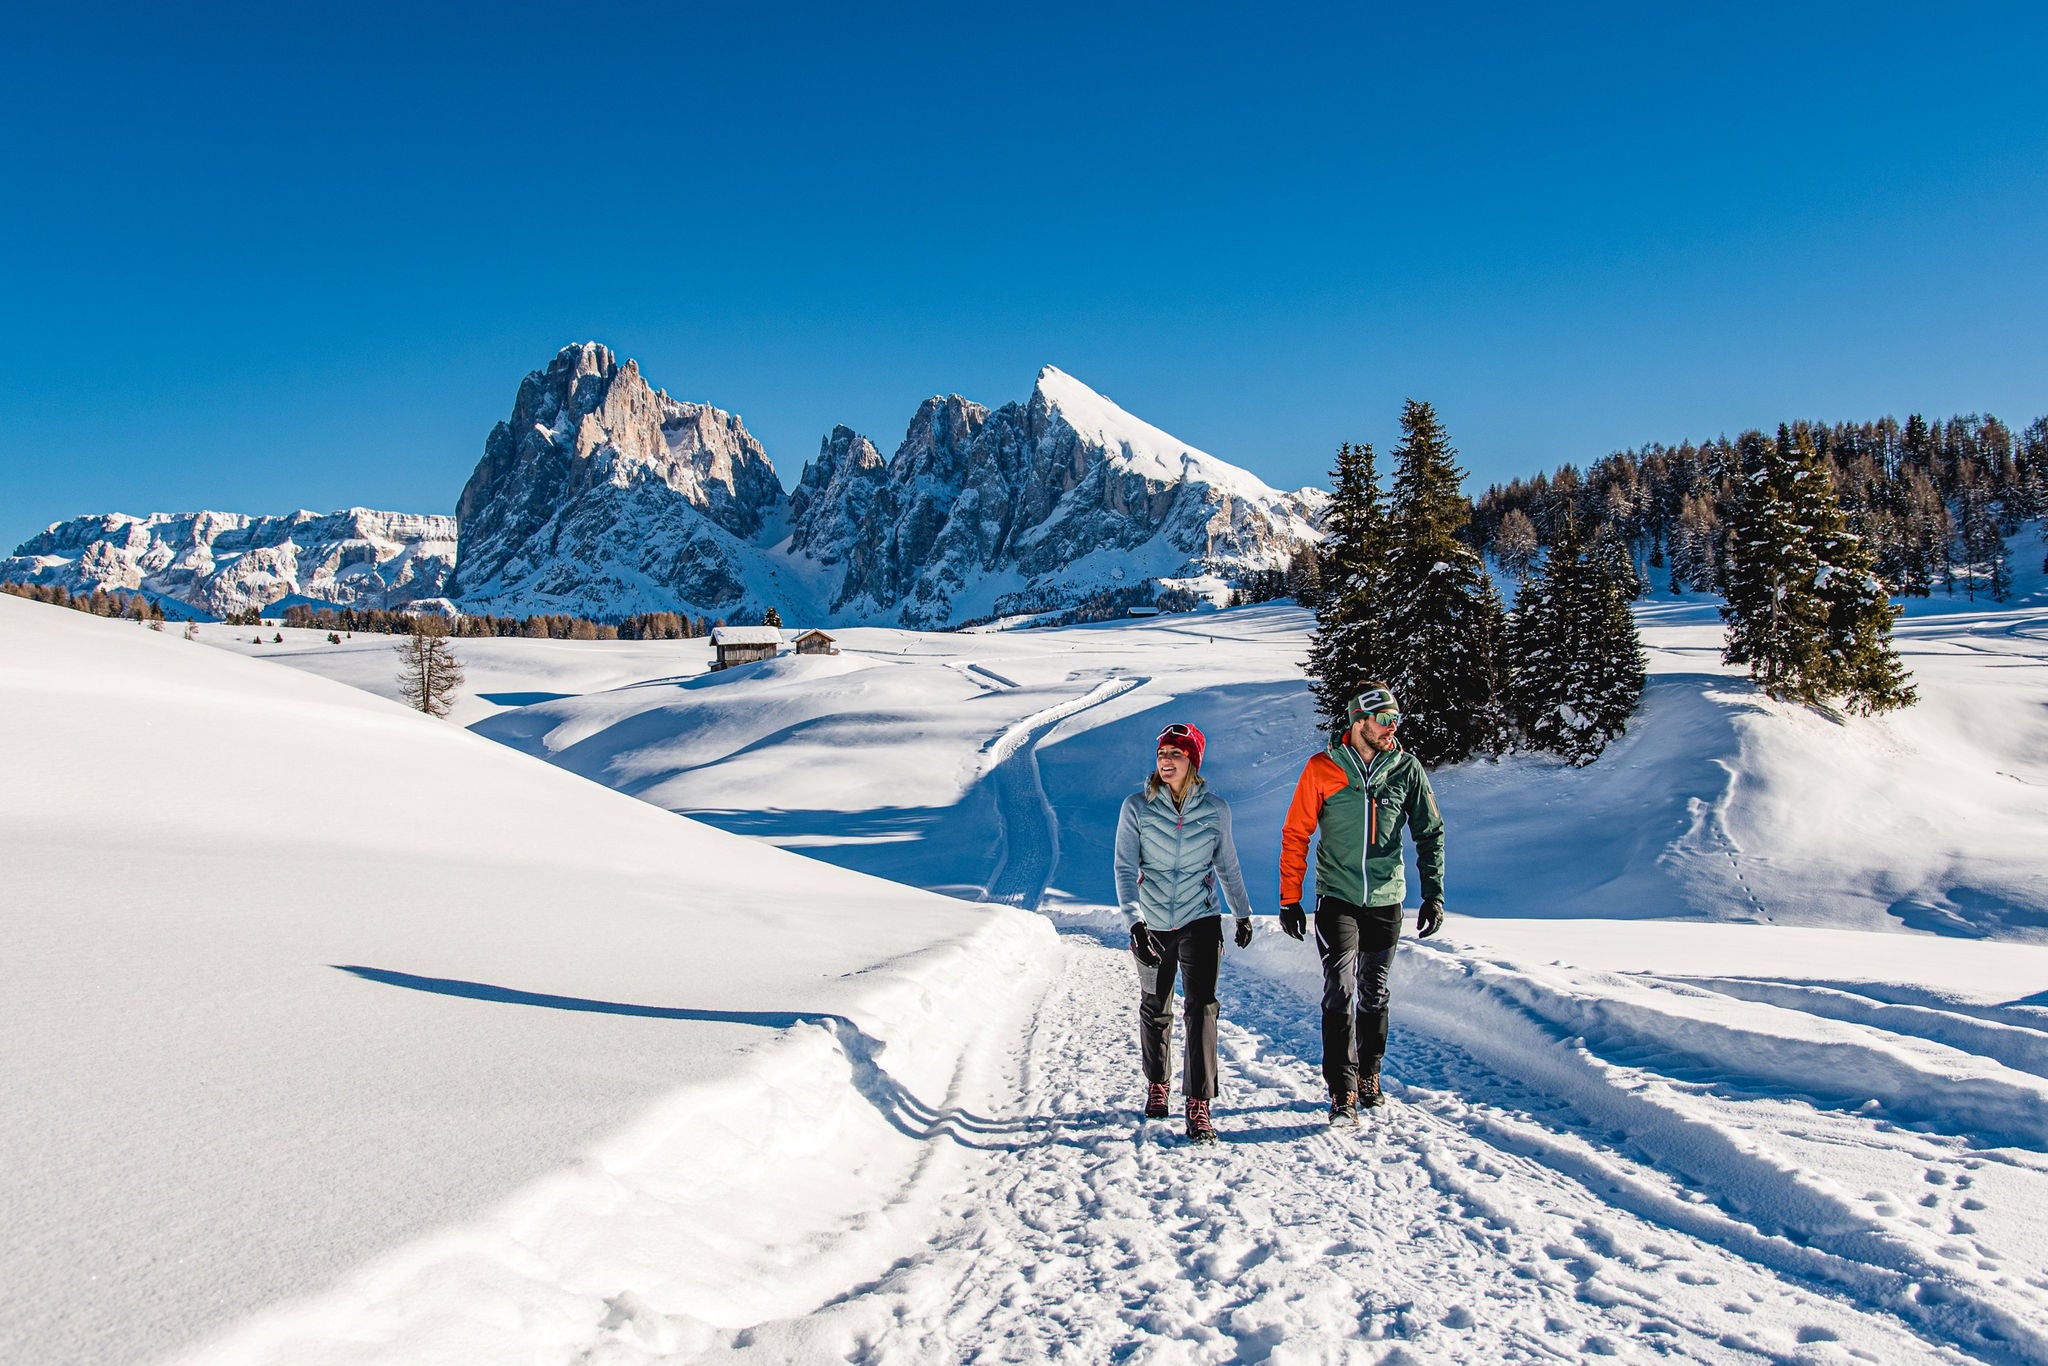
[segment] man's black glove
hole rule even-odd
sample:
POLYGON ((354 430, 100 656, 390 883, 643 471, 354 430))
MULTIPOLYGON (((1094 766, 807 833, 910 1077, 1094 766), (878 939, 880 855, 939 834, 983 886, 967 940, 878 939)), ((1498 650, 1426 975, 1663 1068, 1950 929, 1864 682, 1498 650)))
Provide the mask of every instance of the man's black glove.
POLYGON ((1439 931, 1442 927, 1444 916, 1444 908, 1441 900, 1432 899, 1424 902, 1419 910, 1417 922, 1418 937, 1426 939, 1439 931))
POLYGON ((1279 917, 1282 931, 1297 941, 1304 939, 1307 929, 1307 918, 1302 904, 1297 902, 1285 905, 1281 908, 1279 917))
POLYGON ((1133 924, 1130 931, 1131 951, 1139 962, 1148 967, 1157 967, 1162 960, 1161 950, 1145 923, 1141 921, 1133 924))
POLYGON ((1247 918, 1241 918, 1236 921, 1235 940, 1236 947, 1242 949, 1249 948, 1253 941, 1253 929, 1251 920, 1247 918))

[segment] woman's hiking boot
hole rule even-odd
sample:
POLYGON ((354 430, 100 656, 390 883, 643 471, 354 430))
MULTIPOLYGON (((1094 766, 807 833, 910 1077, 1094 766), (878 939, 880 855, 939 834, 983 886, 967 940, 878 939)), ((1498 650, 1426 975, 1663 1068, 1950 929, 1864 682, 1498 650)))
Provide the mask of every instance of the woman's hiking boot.
POLYGON ((1347 1092, 1333 1096, 1329 1113, 1329 1122, 1332 1127, 1355 1127, 1358 1123, 1358 1106, 1356 1093, 1347 1092))
POLYGON ((1361 1078, 1361 1086, 1358 1095, 1358 1105, 1363 1108, 1374 1108, 1385 1104, 1385 1094, 1381 1091, 1379 1069, 1375 1067, 1361 1078))
POLYGON ((1167 1083, 1150 1083, 1147 1087, 1144 1115, 1145 1119, 1163 1119, 1169 1116, 1169 1089, 1167 1083))
POLYGON ((1191 1097, 1186 1100, 1186 1135, 1189 1141, 1196 1144, 1208 1144, 1217 1142, 1217 1132, 1212 1124, 1209 1100, 1191 1097))

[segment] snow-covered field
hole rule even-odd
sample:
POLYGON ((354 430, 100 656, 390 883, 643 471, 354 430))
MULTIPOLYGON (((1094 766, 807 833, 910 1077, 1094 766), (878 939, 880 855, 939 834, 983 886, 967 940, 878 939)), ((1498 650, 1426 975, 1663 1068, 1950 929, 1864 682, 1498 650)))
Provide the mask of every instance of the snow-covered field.
POLYGON ((0 1359, 252 1361, 1543 1361, 1655 1356, 1708 1361, 2048 1361, 2048 596, 2033 573, 2012 605, 1920 603, 1898 631, 1924 700, 1901 716, 1839 720, 1766 701, 1718 663, 1719 625, 1703 600, 1643 608, 1653 679, 1639 723, 1589 770, 1523 756, 1437 775, 1449 831, 1450 926, 1399 957, 1389 1104, 1354 1135, 1323 1127, 1312 951, 1271 929, 1224 965, 1222 1146, 1189 1151, 1171 1126, 1135 1120, 1134 992, 1107 870, 1115 801, 1141 778, 1159 725, 1189 719, 1210 733, 1208 777, 1232 802, 1259 912, 1272 913, 1279 817, 1315 735, 1299 671, 1308 617, 1280 606, 1062 630, 938 636, 870 628, 841 632, 842 653, 706 674, 704 643, 456 642, 470 678, 455 724, 428 721, 344 687, 395 693, 390 641, 202 627, 204 644, 0 598, 7 860, 5 1199, 0 1359))

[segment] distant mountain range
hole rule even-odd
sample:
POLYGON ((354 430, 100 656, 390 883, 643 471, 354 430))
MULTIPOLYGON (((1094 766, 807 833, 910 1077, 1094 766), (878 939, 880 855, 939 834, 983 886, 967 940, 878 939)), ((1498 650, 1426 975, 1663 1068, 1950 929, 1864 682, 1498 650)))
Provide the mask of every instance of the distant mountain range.
POLYGON ((474 613, 561 612, 606 619, 656 609, 744 619, 773 604, 787 620, 937 628, 997 616, 1057 610, 1153 579, 1212 589, 1251 571, 1284 568, 1301 545, 1317 541, 1326 495, 1312 488, 1286 494, 1144 422, 1054 367, 1043 368, 1028 400, 992 410, 957 395, 925 399, 892 458, 851 428, 836 427, 786 494, 764 449, 733 413, 671 398, 596 342, 570 346, 522 381, 509 419, 495 426, 451 518, 365 511, 255 518, 219 513, 91 516, 55 525, 0 564, 0 579, 150 593, 216 615, 299 600, 391 608, 443 597, 474 613))

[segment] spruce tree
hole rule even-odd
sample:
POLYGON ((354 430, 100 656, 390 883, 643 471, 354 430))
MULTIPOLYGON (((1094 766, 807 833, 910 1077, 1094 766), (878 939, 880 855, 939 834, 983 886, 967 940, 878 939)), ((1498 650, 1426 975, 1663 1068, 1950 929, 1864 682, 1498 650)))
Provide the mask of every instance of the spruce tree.
POLYGON ((1590 547, 1573 519, 1567 519, 1548 557, 1523 590, 1508 632, 1510 712, 1528 746, 1557 753, 1577 767, 1593 762, 1611 739, 1621 734, 1639 706, 1647 669, 1630 606, 1637 580, 1626 546, 1612 532, 1590 547))
POLYGON ((1508 745, 1508 729, 1498 676, 1505 608, 1477 553, 1461 538, 1472 517, 1455 451, 1430 404, 1409 399, 1402 414, 1403 442, 1395 451, 1397 466, 1387 520, 1387 579, 1382 601, 1384 625, 1383 665, 1377 674, 1392 686, 1405 714, 1401 742, 1426 764, 1458 762, 1478 754, 1499 755, 1508 745))
POLYGON ((1587 641, 1582 672, 1572 705, 1584 722, 1575 750, 1566 754, 1576 764, 1596 759, 1609 741, 1625 732, 1627 724, 1639 708, 1647 677, 1647 664, 1631 604, 1641 593, 1641 584, 1628 545, 1617 536, 1602 538, 1589 557, 1589 575, 1580 614, 1587 641))
POLYGON ((1782 426, 1776 443, 1753 431, 1738 440, 1742 475, 1732 503, 1728 529, 1728 556, 1721 613, 1728 626, 1723 654, 1724 662, 1748 665, 1753 679, 1769 697, 1807 700, 1824 639, 1826 611, 1815 586, 1821 566, 1813 545, 1794 513, 1801 496, 1799 471, 1794 467, 1789 432, 1782 426))
POLYGON ((1372 445, 1345 443, 1339 450, 1333 473, 1334 492, 1325 520, 1325 540, 1314 558, 1318 574, 1317 631, 1312 635, 1307 671, 1326 727, 1333 735, 1345 729, 1347 704, 1367 679, 1378 678, 1385 663, 1382 616, 1385 590, 1386 519, 1372 445))
POLYGON ((1836 698, 1862 714, 1912 704, 1916 695, 1889 639, 1899 609, 1890 603, 1868 547, 1850 532, 1826 471, 1810 441, 1781 427, 1775 443, 1754 432, 1744 436, 1744 479, 1734 501, 1723 615, 1728 624, 1724 661, 1749 664, 1752 677, 1769 696, 1820 705, 1836 698))

